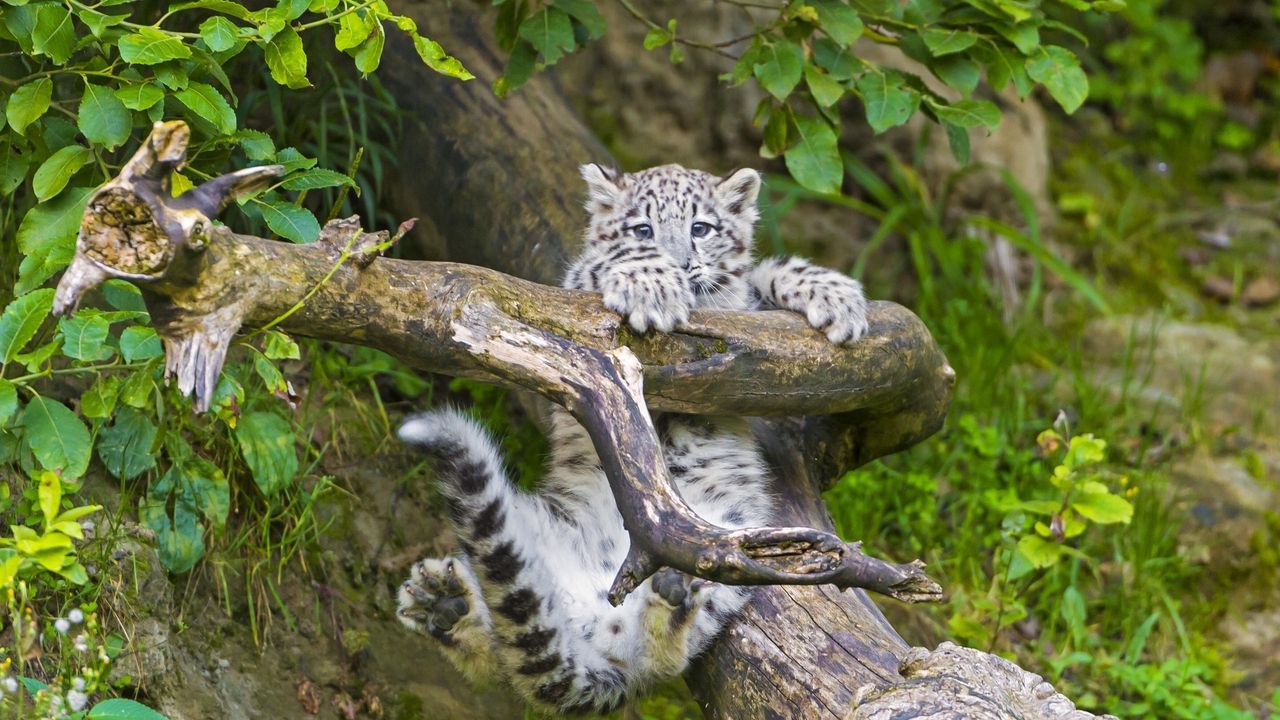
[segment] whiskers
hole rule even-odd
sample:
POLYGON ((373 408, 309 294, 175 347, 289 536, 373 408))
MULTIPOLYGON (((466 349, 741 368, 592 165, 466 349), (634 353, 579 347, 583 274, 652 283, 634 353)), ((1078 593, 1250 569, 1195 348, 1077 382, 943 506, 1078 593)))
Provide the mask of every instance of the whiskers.
MULTIPOLYGON (((698 300, 697 306, 702 307, 733 310, 744 310, 749 309, 750 305, 744 293, 730 287, 726 282, 718 281, 712 276, 705 276, 700 280, 690 280, 698 300)), ((727 280, 733 276, 725 275, 720 275, 727 280)))

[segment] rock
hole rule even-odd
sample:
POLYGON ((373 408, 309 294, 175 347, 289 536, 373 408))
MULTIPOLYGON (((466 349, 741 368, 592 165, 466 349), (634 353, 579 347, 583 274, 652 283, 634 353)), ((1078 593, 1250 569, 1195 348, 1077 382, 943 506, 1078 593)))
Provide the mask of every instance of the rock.
POLYGON ((1212 276, 1204 281, 1201 288, 1204 295, 1222 303, 1228 303, 1234 298, 1235 292, 1235 286, 1234 281, 1230 278, 1219 276, 1212 276))
POLYGON ((1226 151, 1220 151, 1207 165, 1200 169, 1200 175, 1207 179, 1216 179, 1223 180, 1240 178, 1246 175, 1248 171, 1248 161, 1242 154, 1226 151))
POLYGON ((1241 295, 1241 302, 1248 307, 1260 307, 1272 304, 1280 299, 1280 282, 1269 276, 1265 276, 1253 280, 1247 283, 1241 295))
POLYGON ((1227 326, 1147 317, 1119 316, 1092 321, 1086 328, 1084 342, 1101 387, 1109 387, 1118 394, 1126 390, 1145 402, 1162 404, 1160 416, 1173 419, 1193 403, 1201 403, 1203 419, 1207 425, 1253 427, 1257 422, 1256 433, 1280 429, 1280 340, 1251 340, 1227 326), (1136 366, 1125 369, 1126 358, 1136 366), (1143 378, 1147 382, 1139 384, 1134 378, 1143 378))

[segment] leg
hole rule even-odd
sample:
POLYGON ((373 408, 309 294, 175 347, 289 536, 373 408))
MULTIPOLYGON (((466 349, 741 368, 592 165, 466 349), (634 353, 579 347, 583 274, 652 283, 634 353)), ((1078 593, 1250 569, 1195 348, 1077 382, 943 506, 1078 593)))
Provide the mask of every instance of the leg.
MULTIPOLYGON (((599 601, 593 590, 571 580, 590 560, 582 542, 583 530, 571 519, 560 519, 542 497, 519 492, 504 475, 496 449, 488 436, 465 416, 447 411, 418 416, 407 421, 400 430, 401 438, 437 456, 436 472, 449 507, 451 519, 477 583, 469 587, 464 574, 458 574, 463 598, 471 587, 478 587, 484 603, 467 601, 468 608, 487 607, 494 639, 493 650, 517 690, 537 705, 563 713, 608 712, 625 700, 628 684, 624 675, 593 647, 584 629, 595 625, 590 609, 599 601)), ((427 614, 423 620, 446 622, 457 610, 456 594, 435 599, 431 612, 406 588, 416 612, 427 614)))
POLYGON ((430 558, 421 560, 412 567, 410 577, 401 587, 398 594, 398 617, 409 629, 432 636, 439 641, 447 658, 472 682, 484 682, 497 671, 493 645, 492 624, 488 609, 483 600, 479 585, 465 559, 457 556, 440 559, 430 558))
POLYGON ((810 325, 826 333, 831 342, 839 344, 855 341, 865 333, 868 327, 866 319, 866 302, 861 283, 843 274, 827 268, 818 267, 798 258, 769 258, 759 263, 750 273, 749 281, 759 294, 764 306, 790 310, 805 315, 810 325))
POLYGON ((687 321, 693 300, 686 273, 676 266, 674 261, 654 247, 639 242, 621 240, 591 244, 570 268, 564 282, 564 287, 600 292, 606 307, 624 316, 635 331, 644 332, 651 328, 666 332, 687 321))

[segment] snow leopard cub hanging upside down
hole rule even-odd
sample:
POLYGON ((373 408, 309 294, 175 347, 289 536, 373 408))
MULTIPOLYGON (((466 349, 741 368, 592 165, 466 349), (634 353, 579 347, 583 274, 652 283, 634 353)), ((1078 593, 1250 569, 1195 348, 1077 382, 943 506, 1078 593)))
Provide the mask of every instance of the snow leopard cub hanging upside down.
MULTIPOLYGON (((457 555, 419 560, 399 592, 399 617, 408 627, 436 638, 451 661, 470 678, 503 677, 536 706, 563 713, 609 712, 653 683, 679 674, 748 600, 750 589, 706 582, 665 567, 614 608, 605 596, 628 550, 629 539, 589 436, 567 412, 557 408, 551 419, 551 460, 543 488, 536 495, 518 490, 506 476, 496 443, 481 428, 456 411, 441 411, 413 417, 400 428, 400 437, 437 457, 435 468, 462 549, 457 555)), ((858 281, 797 259, 769 259, 753 266, 751 255, 760 175, 743 168, 724 179, 673 164, 622 175, 590 163, 580 168, 589 188, 585 250, 566 272, 565 287, 600 292, 607 307, 622 314, 637 331, 670 330, 687 320, 692 308, 734 309, 782 308, 801 313, 834 343, 854 342, 866 331, 865 300, 858 281)), ((667 415, 655 417, 668 469, 682 496, 702 518, 725 528, 759 527, 770 523, 766 467, 743 419, 667 415)))

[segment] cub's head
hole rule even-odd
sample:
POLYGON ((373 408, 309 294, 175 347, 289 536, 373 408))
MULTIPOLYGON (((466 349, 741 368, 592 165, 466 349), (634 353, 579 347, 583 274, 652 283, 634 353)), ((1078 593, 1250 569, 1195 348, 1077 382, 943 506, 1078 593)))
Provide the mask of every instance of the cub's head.
POLYGON ((761 182, 758 172, 743 168, 724 178, 674 165, 665 165, 625 175, 593 163, 580 167, 589 190, 586 206, 591 216, 586 234, 587 242, 612 242, 624 236, 662 252, 687 273, 697 307, 744 309, 750 306, 745 275, 750 268, 754 224, 758 217, 756 204, 761 182))

